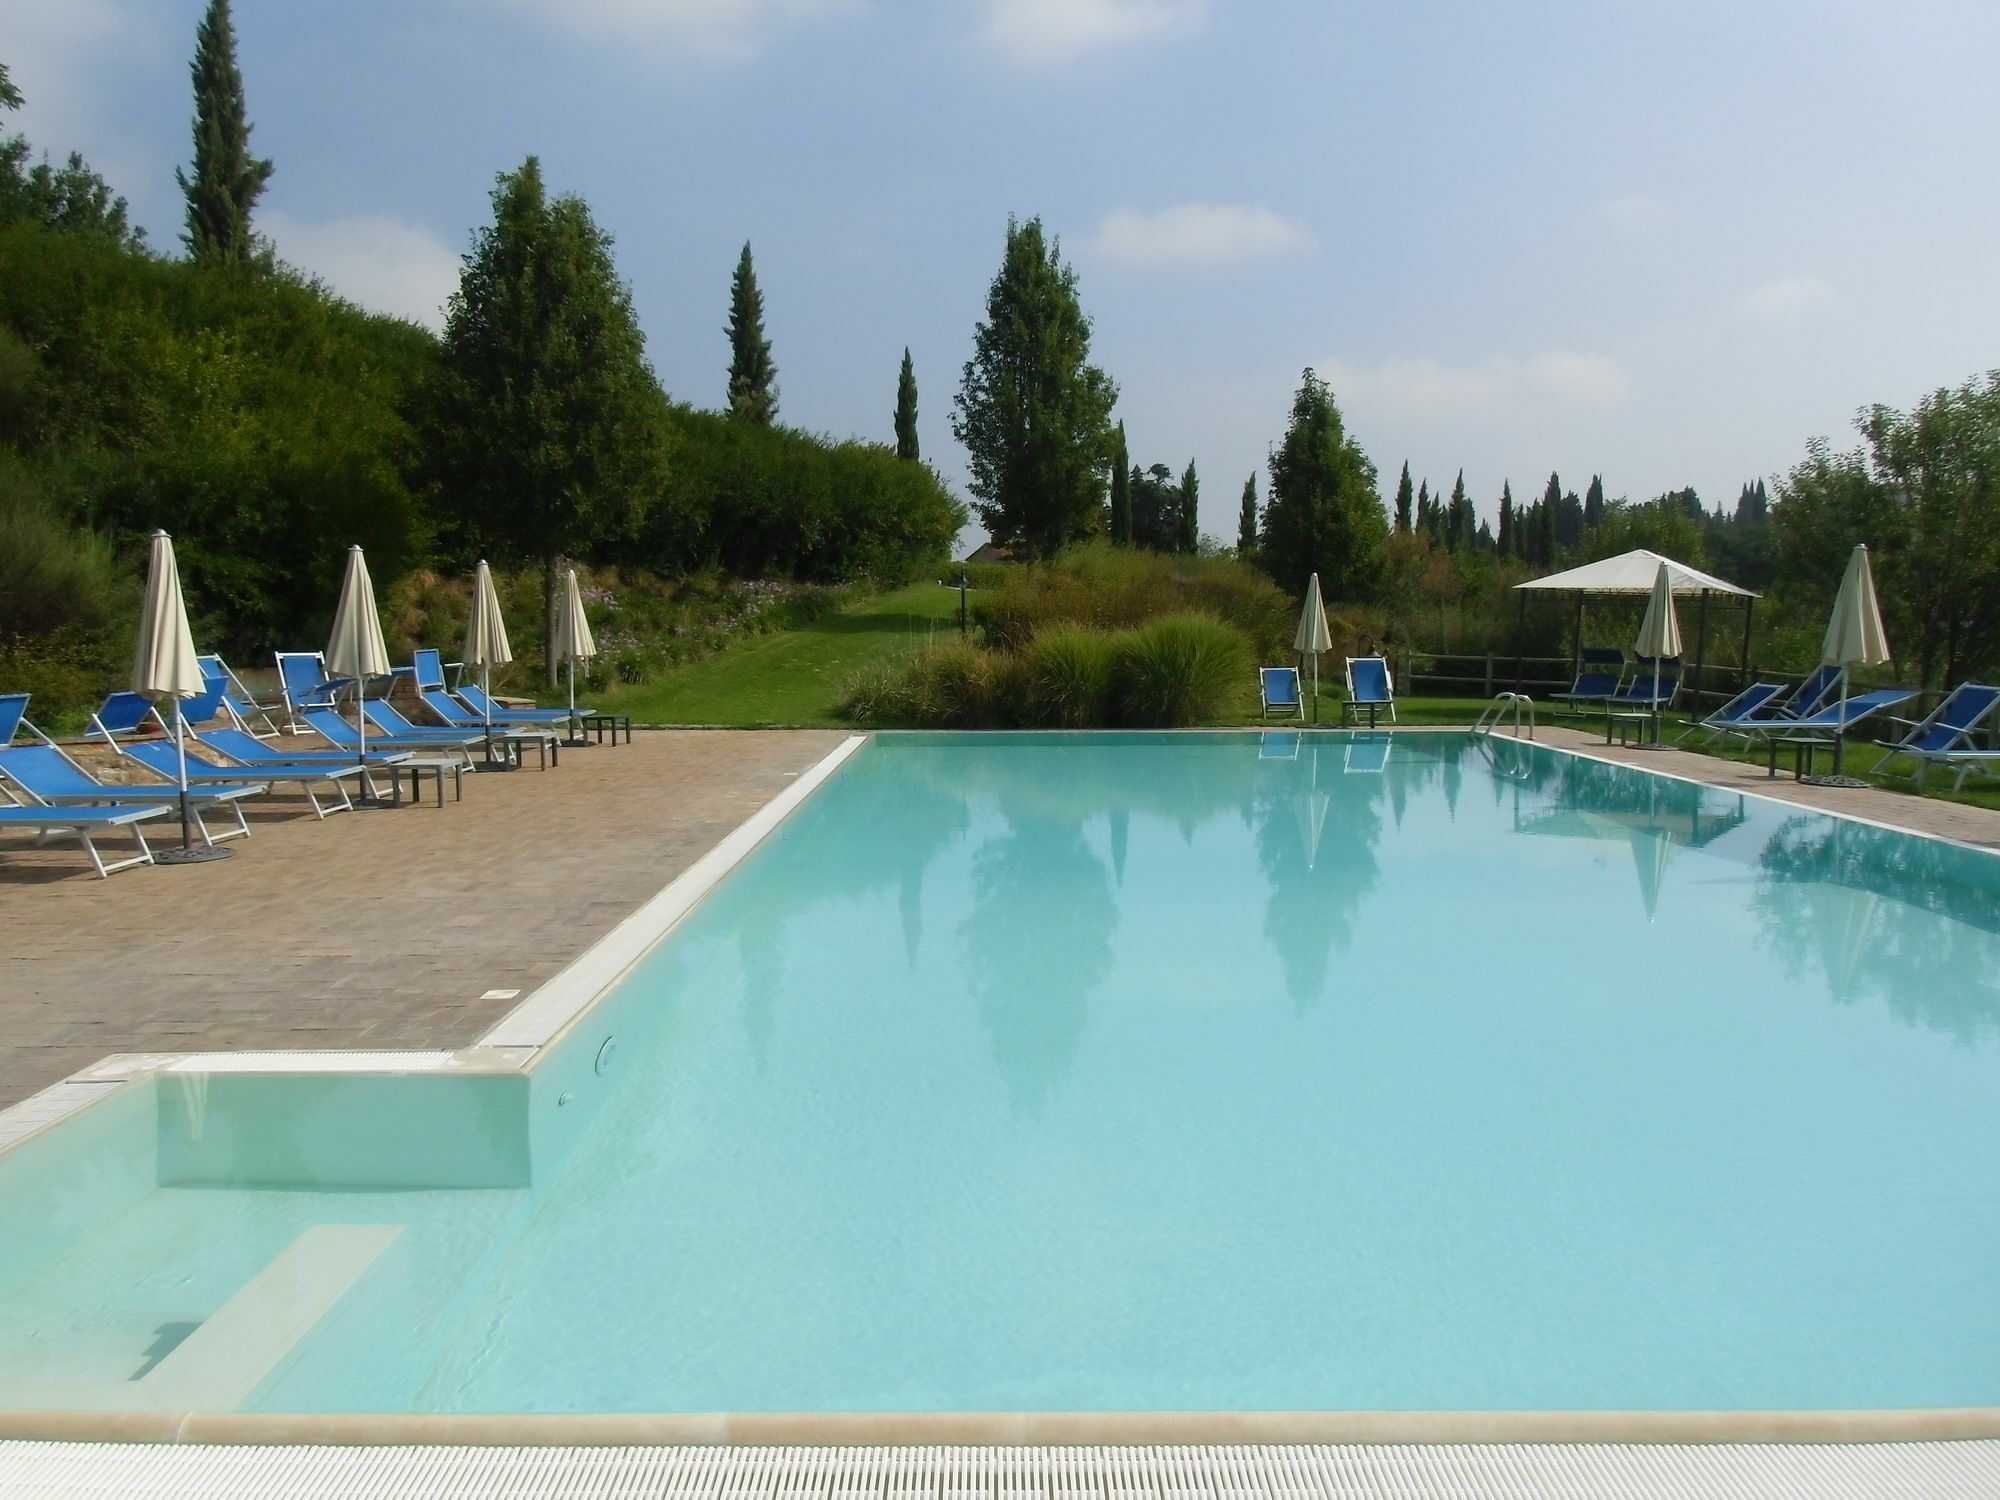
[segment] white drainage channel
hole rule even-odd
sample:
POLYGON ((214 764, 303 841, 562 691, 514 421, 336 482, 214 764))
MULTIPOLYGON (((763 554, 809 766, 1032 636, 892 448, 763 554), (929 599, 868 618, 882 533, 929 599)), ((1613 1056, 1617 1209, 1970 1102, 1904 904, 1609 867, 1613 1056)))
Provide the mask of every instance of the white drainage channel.
POLYGON ((0 1493, 50 1496, 233 1495, 661 1497, 665 1500, 1154 1500, 1235 1500, 1266 1496, 1298 1500, 1493 1500, 1531 1496, 1617 1496, 1624 1500, 1748 1500, 1752 1497, 1970 1496, 2000 1494, 2000 1441, 1867 1445, 1361 1445, 1086 1448, 889 1448, 393 1447, 146 1445, 0 1441, 0 1493))

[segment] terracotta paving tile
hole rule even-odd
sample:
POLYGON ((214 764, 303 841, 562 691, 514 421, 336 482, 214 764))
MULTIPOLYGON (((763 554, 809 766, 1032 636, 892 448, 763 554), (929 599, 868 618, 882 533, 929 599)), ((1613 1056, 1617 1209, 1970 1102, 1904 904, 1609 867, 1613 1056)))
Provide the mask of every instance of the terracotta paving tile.
POLYGON ((112 1053, 132 1051, 469 1045, 517 1002, 480 1000, 488 988, 533 989, 594 942, 841 741, 839 733, 688 731, 639 734, 631 744, 566 753, 556 771, 467 776, 463 803, 310 818, 298 799, 271 799, 251 811, 252 837, 226 844, 236 857, 200 866, 133 868, 98 881, 74 846, 35 850, 27 837, 0 838, 0 1109, 112 1053))

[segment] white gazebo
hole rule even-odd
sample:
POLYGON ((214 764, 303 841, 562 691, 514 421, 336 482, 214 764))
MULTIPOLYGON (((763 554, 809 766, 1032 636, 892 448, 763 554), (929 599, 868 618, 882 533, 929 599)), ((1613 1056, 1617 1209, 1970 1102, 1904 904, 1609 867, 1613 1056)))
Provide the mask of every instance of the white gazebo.
MULTIPOLYGON (((1522 617, 1530 593, 1576 595, 1573 659, 1580 663, 1584 605, 1592 596, 1626 596, 1637 599, 1653 593, 1663 566, 1675 596, 1699 596, 1694 668, 1690 680, 1692 700, 1698 708, 1704 668, 1709 601, 1712 595, 1743 600, 1745 615, 1741 667, 1747 682, 1755 592, 1650 550, 1641 548, 1515 585, 1522 617)), ((1517 688, 1522 674, 1522 659, 1517 653, 1517 688)))

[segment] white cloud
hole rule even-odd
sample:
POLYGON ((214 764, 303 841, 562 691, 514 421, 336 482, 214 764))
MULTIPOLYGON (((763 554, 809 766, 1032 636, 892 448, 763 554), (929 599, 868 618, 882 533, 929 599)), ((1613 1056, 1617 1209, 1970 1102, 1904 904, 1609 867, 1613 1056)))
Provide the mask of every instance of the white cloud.
POLYGON ((1088 53, 1106 48, 1189 35, 1200 28, 1207 0, 984 0, 986 19, 982 33, 986 42, 1016 64, 1031 67, 1058 66, 1088 53))
POLYGON ((1749 316, 1764 319, 1781 319, 1791 317, 1834 301, 1836 296, 1834 287, 1822 278, 1808 275, 1795 275, 1774 279, 1744 293, 1736 299, 1737 310, 1749 316))
POLYGON ((1319 367, 1343 407, 1367 418, 1399 423, 1450 419, 1456 421, 1477 420, 1556 405, 1572 407, 1609 407, 1621 403, 1630 391, 1630 377, 1616 360, 1595 354, 1552 349, 1523 359, 1499 354, 1479 363, 1455 365, 1424 357, 1386 360, 1372 368, 1333 358, 1319 367))
POLYGON ((443 327, 443 303, 458 287, 460 258, 439 235, 425 228, 382 216, 362 215, 310 224, 271 211, 259 216, 258 230, 272 240, 281 259, 322 279, 334 292, 368 310, 398 316, 435 329, 443 327))
POLYGON ((504 8, 533 18, 558 35, 626 45, 665 45, 683 49, 707 62, 737 62, 753 58, 782 31, 855 10, 858 0, 464 0, 469 4, 504 8))
POLYGON ((1654 227, 1668 222, 1673 216, 1666 205, 1649 193, 1639 191, 1605 198, 1596 205, 1597 216, 1605 222, 1622 227, 1654 227))
POLYGON ((1134 266, 1214 266, 1267 258, 1308 249, 1315 241, 1310 229, 1263 206, 1191 202, 1148 213, 1128 207, 1108 212, 1089 244, 1090 251, 1103 259, 1134 266))

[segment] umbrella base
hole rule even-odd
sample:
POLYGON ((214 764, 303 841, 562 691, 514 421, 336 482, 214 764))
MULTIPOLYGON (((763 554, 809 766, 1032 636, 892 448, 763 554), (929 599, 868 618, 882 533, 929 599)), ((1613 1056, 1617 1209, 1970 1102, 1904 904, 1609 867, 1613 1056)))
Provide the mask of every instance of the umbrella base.
POLYGON ((180 865, 202 863, 229 858, 234 854, 234 850, 212 847, 191 847, 173 848, 154 852, 154 863, 162 865, 180 865))
POLYGON ((1841 774, 1802 777, 1803 784, 1817 787, 1854 790, 1869 789, 1872 784, 1866 780, 1841 774))

